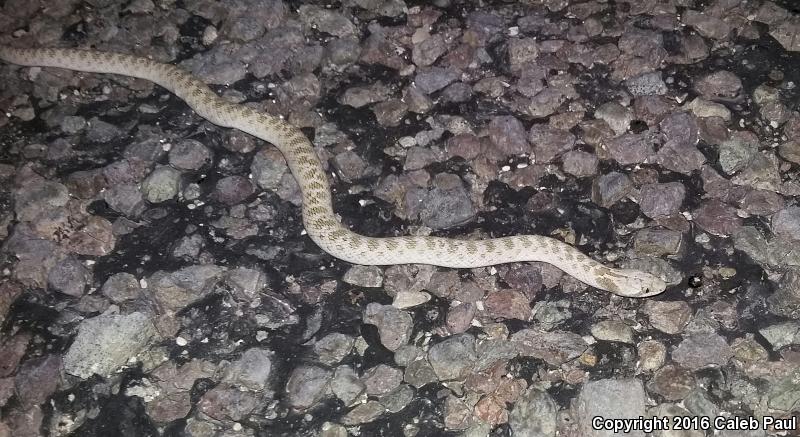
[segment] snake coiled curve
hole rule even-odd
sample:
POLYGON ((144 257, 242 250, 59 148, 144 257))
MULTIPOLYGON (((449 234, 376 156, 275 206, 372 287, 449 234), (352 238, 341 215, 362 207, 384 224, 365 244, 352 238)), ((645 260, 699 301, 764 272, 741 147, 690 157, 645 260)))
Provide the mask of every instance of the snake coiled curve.
POLYGON ((280 118, 255 111, 247 107, 225 101, 208 88, 204 83, 176 66, 130 55, 72 49, 43 48, 39 49, 23 49, 0 45, 0 60, 23 66, 55 67, 93 73, 110 73, 150 80, 177 95, 202 117, 219 126, 238 129, 275 145, 283 154, 302 191, 302 212, 305 228, 311 239, 330 255, 354 264, 371 265, 388 265, 414 263, 454 268, 471 268, 523 261, 548 262, 588 285, 627 297, 647 297, 663 292, 667 284, 659 278, 643 271, 607 267, 585 255, 572 246, 552 238, 535 235, 522 235, 480 240, 462 240, 429 236, 415 236, 376 238, 357 234, 344 227, 334 214, 329 183, 319 159, 312 145, 301 131, 280 118))

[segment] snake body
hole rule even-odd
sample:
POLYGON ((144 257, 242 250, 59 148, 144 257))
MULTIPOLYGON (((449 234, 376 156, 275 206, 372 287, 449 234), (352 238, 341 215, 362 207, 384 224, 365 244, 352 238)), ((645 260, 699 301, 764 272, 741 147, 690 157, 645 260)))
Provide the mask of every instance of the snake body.
POLYGON ((23 66, 55 67, 93 73, 111 73, 149 80, 172 92, 187 103, 197 114, 216 125, 240 130, 273 144, 281 151, 302 192, 302 211, 304 226, 310 238, 326 252, 335 257, 351 263, 363 265, 427 264, 453 268, 471 268, 523 261, 537 261, 549 263, 588 285, 627 297, 647 297, 663 292, 667 285, 659 277, 638 270, 610 268, 594 260, 568 244, 549 237, 534 235, 520 235, 480 240, 462 240, 429 236, 410 236, 379 238, 365 236, 352 232, 341 224, 334 213, 329 183, 320 161, 311 143, 301 131, 279 117, 255 111, 245 106, 228 102, 217 95, 201 81, 179 67, 131 55, 84 50, 55 48, 23 49, 0 45, 0 60, 23 66))

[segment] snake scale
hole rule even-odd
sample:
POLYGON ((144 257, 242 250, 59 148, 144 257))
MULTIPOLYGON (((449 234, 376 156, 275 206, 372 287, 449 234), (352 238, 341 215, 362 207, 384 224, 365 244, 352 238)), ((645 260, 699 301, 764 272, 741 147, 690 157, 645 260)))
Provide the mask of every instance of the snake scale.
POLYGON ((548 262, 588 285, 627 297, 647 297, 664 292, 666 285, 659 277, 638 270, 610 268, 594 260, 568 244, 549 237, 534 235, 521 235, 479 240, 463 240, 430 236, 410 236, 377 238, 360 235, 349 230, 341 224, 334 213, 329 182, 314 148, 302 131, 280 118, 226 101, 189 73, 175 66, 132 55, 73 49, 48 48, 26 49, 0 45, 0 59, 21 66, 55 67, 93 73, 111 73, 149 80, 172 92, 187 103, 197 114, 216 125, 240 130, 275 145, 283 154, 301 189, 303 223, 310 238, 330 255, 351 263, 364 265, 427 264, 452 268, 471 268, 523 261, 548 262))

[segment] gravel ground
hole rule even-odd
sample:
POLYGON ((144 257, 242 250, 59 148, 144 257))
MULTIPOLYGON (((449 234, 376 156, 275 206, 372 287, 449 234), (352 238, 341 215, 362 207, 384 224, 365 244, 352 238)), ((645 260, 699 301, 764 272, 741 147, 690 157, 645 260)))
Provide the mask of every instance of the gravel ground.
POLYGON ((671 284, 665 294, 645 300, 624 299, 588 287, 544 263, 524 263, 460 271, 413 264, 383 268, 350 265, 326 255, 303 234, 297 185, 276 149, 245 134, 209 124, 161 87, 130 78, 0 64, 0 436, 72 435, 77 436, 610 436, 624 433, 595 427, 592 418, 655 418, 671 425, 657 437, 800 435, 791 421, 800 411, 800 103, 800 9, 794 1, 685 0, 591 1, 345 0, 340 2, 260 0, 0 0, 0 42, 20 46, 79 47, 136 54, 183 66, 232 101, 285 117, 311 137, 333 183, 335 209, 350 228, 371 236, 423 234, 476 238, 531 233, 563 239, 606 263, 655 272, 671 284), (745 430, 751 419, 786 419, 772 426, 745 430))

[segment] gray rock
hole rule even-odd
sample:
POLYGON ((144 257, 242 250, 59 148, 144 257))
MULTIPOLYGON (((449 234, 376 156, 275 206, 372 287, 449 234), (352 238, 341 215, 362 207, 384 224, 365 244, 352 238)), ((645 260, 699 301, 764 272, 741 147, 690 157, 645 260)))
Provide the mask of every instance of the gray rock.
POLYGON ((742 132, 734 132, 728 140, 723 142, 719 146, 719 159, 720 165, 724 172, 729 175, 736 173, 746 167, 758 151, 759 143, 758 139, 755 135, 748 131, 742 132))
POLYGON ((696 117, 686 112, 677 112, 667 115, 659 124, 659 128, 667 142, 674 141, 678 142, 682 146, 694 146, 698 143, 700 136, 699 125, 696 117))
POLYGON ((266 27, 263 21, 260 17, 253 15, 238 16, 234 21, 229 20, 230 25, 229 26, 228 36, 233 40, 246 41, 250 41, 260 37, 265 33, 266 27))
POLYGON ((175 258, 187 258, 192 259, 197 257, 205 246, 206 242, 202 235, 197 234, 181 237, 176 243, 172 251, 172 256, 175 258))
POLYGON ((648 316, 651 325, 658 330, 668 334, 677 334, 683 331, 687 324, 691 316, 691 309, 687 303, 683 301, 651 301, 646 302, 643 308, 643 312, 648 316))
POLYGON ((515 404, 509 415, 509 424, 515 436, 534 437, 555 437, 557 428, 557 418, 559 407, 547 392, 531 387, 526 390, 515 404))
POLYGON ((719 40, 727 39, 730 35, 732 30, 732 26, 722 19, 711 14, 707 14, 694 10, 689 9, 684 12, 681 17, 683 23, 694 28, 701 35, 707 38, 719 40))
POLYGON ((796 140, 789 140, 779 146, 778 150, 781 157, 788 161, 796 164, 800 164, 800 141, 796 140))
POLYGON ((663 82, 661 70, 655 72, 645 73, 625 81, 625 85, 633 96, 650 95, 665 95, 668 90, 667 85, 663 82))
POLYGON ((398 309, 390 305, 382 305, 375 303, 369 303, 366 308, 363 317, 364 323, 375 325, 378 329, 382 344, 391 351, 397 350, 401 346, 407 344, 411 336, 413 325, 412 317, 406 312, 398 309))
POLYGON ((675 362, 688 369, 695 370, 711 366, 725 366, 733 355, 733 351, 724 338, 713 332, 711 333, 703 333, 693 334, 685 338, 672 353, 672 357, 675 362))
POLYGON ((288 379, 286 388, 287 400, 292 407, 301 410, 311 408, 325 396, 326 391, 333 376, 333 372, 327 369, 313 365, 301 365, 293 370, 288 379))
POLYGON ((723 236, 727 236, 732 234, 742 226, 742 219, 738 216, 735 208, 716 199, 712 199, 696 210, 692 212, 694 222, 702 229, 714 235, 723 236))
POLYGON ((666 346, 661 342, 653 340, 647 340, 637 344, 637 350, 639 362, 637 367, 643 371, 648 372, 656 370, 662 366, 666 359, 666 346))
POLYGON ((528 142, 524 128, 521 122, 516 118, 512 116, 495 116, 490 121, 488 127, 489 136, 494 147, 501 156, 517 155, 531 152, 531 148, 528 142))
MULTIPOLYGON (((793 412, 800 401, 800 370, 795 368, 794 371, 770 384, 767 402, 770 408, 780 411, 793 412)), ((792 413, 784 417, 790 418, 792 413)), ((786 430, 791 432, 794 430, 786 430)))
POLYGON ((277 190, 281 183, 282 178, 288 172, 288 167, 282 154, 275 148, 262 148, 254 155, 250 170, 257 185, 263 189, 272 191, 277 190))
POLYGON ((623 322, 618 320, 605 320, 593 324, 591 328, 591 334, 597 339, 603 341, 619 342, 631 344, 633 343, 633 332, 632 328, 623 322))
POLYGON ((700 97, 698 97, 691 101, 686 106, 694 115, 700 118, 704 118, 717 117, 727 122, 731 120, 731 111, 725 106, 723 104, 711 102, 700 97))
POLYGON ((671 182, 669 183, 656 183, 643 185, 640 192, 640 206, 642 213, 651 218, 659 218, 674 215, 680 212, 680 208, 685 199, 686 190, 682 183, 678 182, 671 182))
POLYGON ((730 181, 735 185, 745 186, 751 188, 772 191, 780 191, 782 182, 778 159, 771 151, 765 151, 760 153, 756 153, 744 169, 733 177, 730 181))
POLYGON ((428 354, 428 360, 440 382, 458 379, 465 377, 471 370, 477 359, 476 346, 475 338, 468 334, 458 334, 448 338, 430 347, 428 354))
POLYGON ((3 252, 16 256, 17 260, 12 277, 21 283, 32 287, 45 288, 47 284, 48 272, 54 265, 66 256, 65 251, 57 244, 49 240, 42 239, 36 235, 27 223, 23 222, 14 226, 11 236, 7 239, 2 247, 3 252))
MULTIPOLYGON (((134 157, 113 162, 106 166, 102 170, 102 174, 106 179, 109 185, 124 183, 137 183, 143 179, 147 174, 149 170, 150 162, 134 157)), ((158 150, 162 150, 160 147, 158 150)))
POLYGON ((538 44, 535 38, 524 38, 520 39, 516 38, 511 38, 508 43, 508 51, 509 61, 512 71, 518 71, 522 69, 526 66, 535 62, 539 55, 538 44))
POLYGON ((414 83, 419 90, 425 94, 430 94, 442 89, 460 78, 459 72, 451 68, 433 67, 428 67, 419 69, 415 77, 414 83))
POLYGON ((457 334, 465 332, 472 324, 472 322, 475 317, 477 310, 475 305, 471 303, 462 303, 462 304, 452 307, 447 311, 446 324, 450 333, 457 334))
POLYGON ((138 298, 142 295, 139 283, 134 275, 127 273, 117 273, 108 278, 101 288, 100 291, 102 295, 108 298, 113 302, 118 303, 138 298))
POLYGON ((239 44, 230 43, 226 44, 217 44, 213 46, 201 56, 195 56, 194 58, 184 61, 180 65, 184 68, 189 70, 207 84, 213 84, 228 85, 239 81, 245 78, 247 70, 238 53, 239 44))
POLYGON ((701 169, 706 160, 704 155, 694 145, 690 145, 674 140, 669 140, 658 151, 652 161, 672 171, 689 175, 694 171, 701 169))
POLYGON ((367 162, 362 159, 357 153, 351 150, 349 150, 338 154, 333 158, 332 163, 335 168, 344 181, 351 182, 364 176, 364 173, 367 168, 367 162))
POLYGON ((258 395, 253 392, 247 391, 243 391, 238 388, 231 387, 225 384, 220 384, 204 394, 197 404, 198 410, 213 419, 220 421, 224 420, 237 421, 242 421, 248 417, 255 409, 259 405, 260 399, 258 395))
POLYGON ((541 329, 550 330, 556 327, 572 317, 572 313, 569 309, 569 303, 562 300, 560 301, 544 301, 536 302, 533 309, 533 318, 538 322, 541 329))
POLYGON ((400 347, 394 353, 394 360, 396 364, 402 367, 406 367, 415 360, 419 359, 424 357, 426 352, 421 349, 421 348, 414 345, 408 344, 400 347))
POLYGON ((770 26, 770 35, 774 38, 788 51, 800 51, 800 43, 797 36, 800 32, 800 27, 796 20, 788 20, 775 26, 770 26))
POLYGON ((338 398, 343 401, 346 406, 353 405, 362 395, 366 389, 365 385, 352 369, 346 366, 340 366, 336 368, 334 376, 330 383, 330 387, 333 394, 338 398))
POLYGON ((742 81, 733 73, 728 71, 721 70, 706 75, 697 80, 694 85, 695 90, 705 97, 706 99, 713 100, 717 98, 733 98, 739 95, 742 90, 742 81))
POLYGON ((64 116, 60 123, 60 127, 63 132, 67 134, 75 134, 84 130, 87 126, 87 122, 85 118, 80 116, 64 116))
POLYGON ((409 110, 408 105, 399 99, 391 99, 386 101, 377 103, 371 108, 378 122, 381 126, 394 127, 399 125, 409 110))
POLYGON ((639 134, 624 134, 616 138, 606 141, 605 145, 611 157, 621 165, 626 165, 642 163, 655 152, 652 142, 644 136, 639 134))
POLYGON ((25 332, 22 332, 14 335, 4 336, 1 343, 4 353, 0 357, 0 377, 5 378, 13 375, 22 359, 25 355, 27 348, 31 341, 31 335, 25 332))
POLYGON ((383 284, 383 272, 379 266, 368 266, 354 265, 343 275, 343 282, 360 287, 375 288, 381 287, 383 284))
POLYGON ((254 193, 254 188, 249 179, 243 176, 234 175, 225 177, 217 181, 213 195, 217 200, 227 205, 235 205, 244 201, 254 193))
POLYGON ((92 274, 76 257, 69 256, 54 265, 49 271, 47 280, 48 288, 67 295, 78 297, 82 296, 87 287, 92 281, 92 274))
POLYGON ((431 65, 442 55, 446 52, 448 47, 442 34, 435 34, 413 45, 412 60, 417 66, 423 67, 431 65))
POLYGON ((271 293, 266 293, 262 292, 262 305, 259 309, 259 313, 255 315, 256 322, 259 327, 263 327, 269 329, 278 329, 285 326, 297 324, 300 320, 299 316, 295 313, 296 310, 294 306, 284 298, 271 293))
POLYGON ((614 101, 603 104, 596 109, 594 114, 595 118, 605 121, 612 130, 618 135, 624 134, 629 129, 630 124, 634 117, 631 109, 623 106, 619 103, 614 101))
POLYGON ((340 104, 348 105, 355 108, 359 108, 370 104, 387 100, 390 92, 389 88, 380 82, 377 82, 372 84, 363 86, 357 86, 349 88, 343 93, 339 100, 340 104))
POLYGON ((351 21, 341 13, 333 9, 329 9, 314 5, 303 5, 298 8, 298 13, 300 18, 303 23, 320 31, 339 37, 343 37, 352 36, 357 34, 357 29, 351 21))
POLYGON ((403 379, 403 371, 383 364, 380 364, 365 371, 361 381, 364 382, 367 394, 372 396, 388 394, 399 387, 403 379))
POLYGON ((22 185, 14 193, 14 206, 18 221, 32 221, 42 212, 65 206, 69 199, 69 193, 67 187, 59 183, 50 181, 43 179, 35 179, 22 185))
POLYGON ((720 409, 710 398, 708 393, 703 388, 696 388, 688 395, 684 399, 683 403, 688 410, 696 415, 714 417, 718 415, 720 411, 720 409))
POLYGON ((522 293, 518 291, 505 289, 506 290, 496 290, 488 294, 484 302, 486 314, 493 319, 501 318, 506 319, 516 319, 526 321, 531 319, 531 311, 529 299, 522 293))
POLYGON ((427 358, 421 358, 423 359, 418 359, 408 364, 405 370, 404 377, 404 381, 417 388, 421 388, 427 384, 438 382, 439 378, 427 358))
POLYGON ((20 366, 14 379, 15 387, 18 399, 24 407, 30 407, 41 404, 47 400, 58 388, 61 380, 61 373, 62 359, 59 354, 49 354, 42 357, 33 358, 28 360, 20 366))
POLYGON ((361 48, 356 38, 337 38, 331 40, 325 47, 325 58, 329 67, 336 71, 342 71, 357 62, 361 52, 361 48))
POLYGON ((564 130, 552 128, 544 124, 536 124, 530 129, 528 137, 529 142, 533 145, 536 161, 540 163, 546 163, 551 161, 563 153, 572 149, 575 143, 575 136, 564 130))
POLYGON ((18 437, 37 437, 41 435, 41 431, 44 418, 44 413, 41 407, 37 405, 29 408, 23 408, 13 409, 4 417, 4 421, 0 423, 0 432, 8 432, 3 437, 9 436, 18 437))
POLYGON ((314 351, 321 363, 328 365, 335 365, 339 363, 352 351, 355 341, 353 337, 340 333, 331 333, 320 339, 314 343, 314 351))
POLYGON ((440 94, 440 101, 443 103, 461 103, 469 101, 473 95, 471 86, 461 82, 455 82, 444 88, 440 94))
MULTIPOLYGON (((432 189, 425 191, 422 204, 408 204, 410 211, 414 207, 421 208, 419 215, 421 222, 432 229, 445 229, 464 224, 474 219, 476 212, 468 192, 460 178, 456 174, 440 173, 434 177, 432 189)), ((407 203, 409 198, 407 194, 407 203)))
POLYGON ((562 167, 565 173, 567 173, 577 177, 583 177, 594 176, 598 170, 599 160, 595 154, 575 150, 564 153, 562 167))
MULTIPOLYGON (((629 418, 634 419, 644 415, 646 395, 641 381, 634 379, 604 379, 585 383, 578 396, 575 406, 576 415, 575 419, 580 429, 580 435, 588 437, 611 437, 617 435, 611 430, 596 430, 592 428, 592 418, 599 416, 616 419, 629 418)), ((634 430, 627 435, 635 437, 644 437, 644 433, 640 430, 634 430)))
POLYGON ((661 33, 653 30, 646 30, 635 28, 628 29, 620 36, 618 44, 620 50, 625 53, 631 54, 638 57, 648 57, 656 53, 663 52, 663 37, 661 33))
POLYGON ((86 139, 89 141, 101 143, 107 143, 122 136, 125 133, 115 125, 104 121, 96 117, 94 117, 89 120, 86 132, 86 139))
POLYGON ((391 413, 395 413, 399 412, 412 402, 414 401, 415 390, 407 384, 401 384, 400 386, 388 393, 379 397, 379 401, 383 407, 391 413))
POLYGON ((758 263, 762 265, 777 265, 778 263, 776 256, 775 244, 764 237, 760 231, 754 227, 750 226, 744 226, 732 234, 733 243, 735 249, 740 250, 745 253, 758 263))
POLYGON ((146 207, 142 193, 136 184, 116 184, 111 186, 102 193, 103 198, 109 206, 112 209, 130 218, 136 218, 145 211, 146 207))
POLYGON ((401 15, 406 12, 407 8, 404 0, 351 0, 356 4, 362 8, 376 13, 381 16, 394 17, 401 15))
POLYGON ((418 292, 427 288, 428 283, 436 270, 436 267, 422 264, 407 264, 405 265, 397 265, 388 267, 385 272, 384 289, 391 295, 395 295, 401 293, 411 293, 418 292))
POLYGON ((414 146, 409 148, 406 154, 406 158, 404 164, 404 170, 409 171, 420 170, 437 161, 440 155, 437 151, 427 148, 414 146))
POLYGON ((213 155, 210 149, 198 141, 191 139, 181 139, 173 145, 169 152, 169 163, 174 167, 184 170, 197 170, 201 168, 212 161, 213 155))
POLYGON ((152 203, 160 203, 171 199, 175 197, 180 189, 181 172, 169 166, 160 166, 153 170, 142 183, 141 190, 146 200, 152 203))
POLYGON ((264 390, 271 375, 271 371, 273 352, 265 349, 256 348, 252 348, 245 351, 240 358, 234 361, 225 369, 222 380, 225 383, 243 387, 248 389, 257 391, 264 390))
POLYGON ((433 102, 430 97, 429 97, 415 86, 404 87, 402 99, 406 104, 409 111, 420 114, 427 113, 433 106, 433 102))
POLYGON ((674 230, 645 228, 636 232, 634 239, 634 250, 638 253, 653 256, 672 255, 677 254, 680 250, 683 237, 682 233, 674 230))
POLYGON ((158 271, 152 274, 147 280, 149 293, 164 310, 176 312, 185 307, 204 298, 213 292, 214 288, 225 272, 224 268, 214 265, 196 265, 186 267, 173 272, 158 271))
POLYGON ((341 420, 344 425, 350 426, 372 422, 385 412, 385 407, 378 401, 369 400, 365 403, 358 405, 346 414, 341 420))
POLYGON ((612 172, 601 176, 594 181, 592 189, 592 200, 600 206, 608 208, 628 195, 633 190, 633 184, 626 174, 612 172))
POLYGON ((109 377, 132 358, 145 350, 152 342, 158 338, 158 333, 149 316, 143 313, 136 312, 128 315, 103 315, 84 320, 78 327, 78 332, 72 344, 64 356, 64 370, 68 373, 84 379, 90 378, 94 373, 104 377, 109 377))
MULTIPOLYGON (((278 28, 285 23, 288 10, 287 6, 281 0, 269 0, 265 1, 255 0, 239 0, 225 5, 225 12, 227 16, 222 27, 232 39, 247 40, 260 36, 264 31, 278 28)), ((217 21, 217 17, 205 17, 212 21, 217 21)), ((220 10, 220 15, 225 16, 220 10)))
POLYGON ((400 70, 406 67, 406 62, 395 50, 396 44, 400 44, 392 40, 384 31, 378 31, 371 33, 362 46, 362 50, 360 58, 360 62, 369 65, 375 64, 382 65, 395 70, 400 70))
POLYGON ((779 211, 772 216, 771 225, 772 231, 777 237, 794 241, 800 240, 800 207, 796 206, 790 206, 779 211))
POLYGON ((692 372, 679 366, 667 365, 657 370, 647 385, 649 391, 656 393, 671 401, 677 401, 686 397, 696 385, 692 372))
POLYGON ((788 321, 781 323, 773 324, 763 328, 759 329, 759 333, 772 345, 773 350, 778 350, 785 346, 796 344, 800 344, 800 322, 796 321, 788 321))
POLYGON ((785 273, 778 282, 777 291, 767 298, 768 309, 774 314, 786 316, 796 319, 800 319, 800 269, 792 268, 785 273))
POLYGON ((774 192, 765 190, 760 190, 756 189, 750 191, 743 197, 739 203, 740 207, 750 214, 754 215, 769 216, 781 210, 785 207, 785 202, 782 196, 774 192))
POLYGON ((82 199, 92 199, 103 190, 108 188, 108 182, 103 174, 103 169, 93 169, 95 170, 79 171, 73 172, 67 176, 65 183, 72 195, 82 199))
POLYGON ((542 359, 551 365, 557 366, 574 359, 581 355, 589 346, 582 337, 574 333, 562 331, 554 331, 550 332, 537 329, 524 329, 513 334, 511 340, 515 344, 520 355, 525 356, 542 359))

